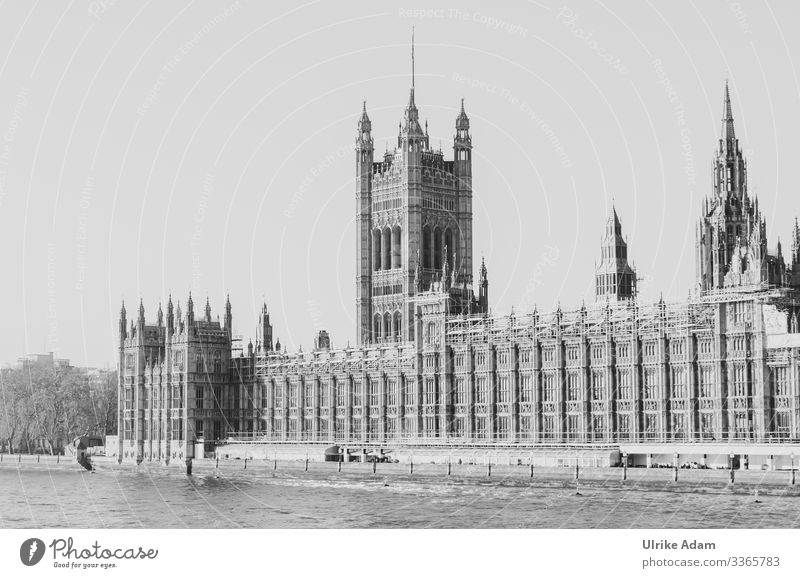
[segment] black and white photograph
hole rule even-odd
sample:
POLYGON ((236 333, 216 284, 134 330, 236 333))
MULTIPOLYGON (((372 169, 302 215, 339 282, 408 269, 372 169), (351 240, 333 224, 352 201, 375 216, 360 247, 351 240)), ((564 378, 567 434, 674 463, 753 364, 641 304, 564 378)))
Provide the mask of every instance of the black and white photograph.
POLYGON ((258 573, 342 576, 597 574, 797 575, 800 519, 800 148, 800 5, 766 0, 603 0, 431 3, 94 0, 4 0, 0 7, 0 571, 4 576, 258 573))

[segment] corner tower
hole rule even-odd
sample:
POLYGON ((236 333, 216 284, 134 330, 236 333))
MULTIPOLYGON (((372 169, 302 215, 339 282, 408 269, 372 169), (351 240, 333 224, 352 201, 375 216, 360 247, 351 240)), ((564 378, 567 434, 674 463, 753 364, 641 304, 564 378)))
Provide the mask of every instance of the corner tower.
POLYGON ((365 345, 414 340, 413 297, 440 279, 446 267, 452 272, 452 281, 471 290, 472 278, 472 198, 471 159, 472 146, 468 119, 462 102, 455 124, 454 159, 445 161, 443 151, 431 148, 426 124, 423 130, 415 100, 414 45, 412 36, 412 69, 410 94, 399 129, 396 148, 386 151, 381 160, 375 162, 371 124, 364 105, 359 123, 356 145, 357 159, 357 228, 359 237, 357 251, 357 312, 359 343, 365 345))

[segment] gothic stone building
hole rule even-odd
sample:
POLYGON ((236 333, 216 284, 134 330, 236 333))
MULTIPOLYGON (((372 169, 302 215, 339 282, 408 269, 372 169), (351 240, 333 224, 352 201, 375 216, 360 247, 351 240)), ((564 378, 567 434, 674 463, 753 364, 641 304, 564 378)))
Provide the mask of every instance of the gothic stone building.
POLYGON ((331 350, 328 334, 320 334, 312 351, 291 354, 272 344, 272 329, 265 305, 256 346, 235 347, 230 302, 226 304, 224 323, 212 320, 208 304, 203 318, 195 319, 191 297, 185 315, 174 315, 170 299, 164 324, 160 308, 156 325, 146 325, 143 306, 128 329, 124 306, 119 331, 120 459, 169 461, 198 457, 232 435, 254 440, 399 445, 429 444, 535 447, 545 445, 797 440, 800 436, 800 229, 795 222, 790 260, 785 262, 780 244, 773 253, 768 250, 766 226, 756 198, 748 193, 746 164, 737 139, 726 85, 721 135, 713 171, 714 190, 703 202, 697 230, 697 286, 686 301, 645 303, 637 299, 635 270, 630 266, 621 223, 615 209, 609 215, 595 277, 596 302, 576 309, 489 316, 487 268, 481 263, 476 296, 472 278, 471 137, 463 103, 455 124, 452 161, 432 148, 419 122, 413 86, 395 149, 374 161, 372 126, 365 107, 358 122, 356 153, 358 347, 331 350))

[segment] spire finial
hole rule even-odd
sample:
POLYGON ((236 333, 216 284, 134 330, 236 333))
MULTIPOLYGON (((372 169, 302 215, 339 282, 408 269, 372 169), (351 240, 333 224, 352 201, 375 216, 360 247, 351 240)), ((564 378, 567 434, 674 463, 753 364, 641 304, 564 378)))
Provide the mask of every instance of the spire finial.
POLYGON ((415 31, 412 25, 412 34, 411 53, 412 75, 412 96, 414 91, 415 85, 415 56, 414 51, 415 39, 415 31))
POLYGON ((724 105, 723 112, 724 116, 722 120, 723 125, 722 128, 722 139, 727 142, 735 140, 734 122, 732 113, 732 109, 728 82, 727 77, 725 82, 724 105))

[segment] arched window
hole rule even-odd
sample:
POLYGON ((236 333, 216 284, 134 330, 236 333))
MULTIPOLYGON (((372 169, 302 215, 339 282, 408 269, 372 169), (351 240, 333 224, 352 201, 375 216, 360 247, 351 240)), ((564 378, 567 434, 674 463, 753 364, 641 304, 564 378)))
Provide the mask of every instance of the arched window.
POLYGON ((390 341, 392 333, 391 320, 391 315, 388 311, 384 315, 384 329, 383 333, 384 341, 390 341))
POLYGON ((463 264, 464 258, 460 246, 460 236, 458 228, 452 231, 452 248, 447 249, 453 253, 453 267, 456 272, 461 272, 463 268, 464 262, 463 264))
POLYGON ((372 256, 373 264, 373 270, 377 271, 381 269, 381 232, 378 228, 372 231, 372 246, 373 252, 372 256))
POLYGON ((453 236, 450 228, 446 228, 444 235, 444 245, 447 249, 447 262, 448 266, 452 269, 453 263, 453 257, 454 249, 453 240, 453 236))
POLYGON ((402 240, 401 228, 399 226, 395 226, 392 231, 392 268, 400 268, 402 260, 402 248, 401 244, 402 240))
POLYGON ((381 269, 386 270, 390 269, 392 261, 391 258, 391 231, 388 227, 383 230, 382 247, 382 265, 381 269))
POLYGON ((395 340, 399 341, 403 341, 401 313, 397 310, 394 314, 394 332, 395 340))
POLYGON ((441 230, 437 227, 433 233, 433 249, 434 247, 433 268, 436 269, 442 269, 442 234, 441 230))
POLYGON ((380 314, 376 313, 374 317, 374 334, 373 336, 376 343, 380 341, 382 325, 382 320, 380 314))
POLYGON ((423 260, 422 267, 429 270, 432 266, 432 233, 430 227, 426 225, 423 230, 423 239, 422 258, 423 260))
POLYGON ((217 373, 221 373, 222 369, 221 359, 221 355, 220 351, 215 351, 214 356, 214 372, 217 373))

